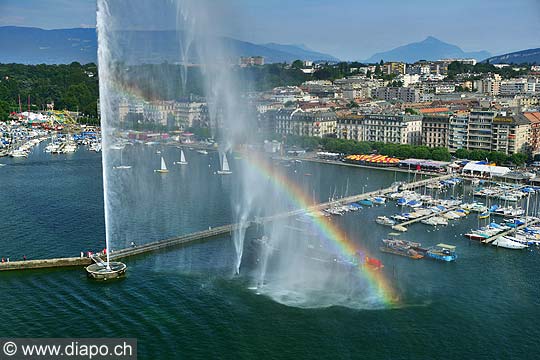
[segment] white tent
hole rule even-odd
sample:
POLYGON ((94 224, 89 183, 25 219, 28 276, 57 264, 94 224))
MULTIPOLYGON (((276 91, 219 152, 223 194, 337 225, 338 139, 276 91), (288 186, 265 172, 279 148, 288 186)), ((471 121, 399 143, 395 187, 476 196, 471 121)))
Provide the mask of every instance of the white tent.
POLYGON ((511 171, 508 167, 497 166, 493 166, 477 164, 472 162, 468 162, 463 169, 463 173, 475 174, 474 173, 482 175, 499 176, 505 175, 511 171))

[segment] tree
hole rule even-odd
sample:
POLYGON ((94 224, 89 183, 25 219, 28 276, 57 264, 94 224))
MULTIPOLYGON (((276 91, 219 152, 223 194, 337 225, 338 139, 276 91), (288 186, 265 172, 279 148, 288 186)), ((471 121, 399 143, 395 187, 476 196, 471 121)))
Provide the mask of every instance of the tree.
POLYGON ((304 64, 302 60, 295 60, 294 62, 293 60, 292 66, 293 68, 298 69, 302 69, 304 64))
POLYGON ((510 159, 511 161, 518 166, 520 166, 524 164, 528 159, 528 157, 526 154, 522 153, 516 153, 512 155, 511 154, 510 159))
POLYGON ((432 150, 431 155, 431 159, 438 161, 450 161, 451 157, 451 156, 447 148, 436 148, 432 150))
POLYGON ((508 156, 505 154, 501 152, 491 152, 488 156, 488 160, 491 162, 493 162, 500 165, 508 161, 508 156))
POLYGON ((0 100, 0 121, 7 121, 10 113, 10 107, 8 102, 6 101, 0 100))
POLYGON ((454 155, 459 159, 469 159, 470 157, 470 153, 468 150, 464 149, 457 149, 454 155))

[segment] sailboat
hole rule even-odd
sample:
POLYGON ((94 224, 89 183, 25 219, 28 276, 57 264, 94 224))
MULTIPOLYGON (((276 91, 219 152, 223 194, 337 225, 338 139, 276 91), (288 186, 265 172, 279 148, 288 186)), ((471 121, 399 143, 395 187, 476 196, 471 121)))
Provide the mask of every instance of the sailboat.
POLYGON ((128 165, 122 165, 123 161, 123 151, 121 151, 120 158, 120 165, 112 167, 114 168, 112 169, 124 170, 131 169, 132 166, 128 165))
POLYGON ((187 165, 188 163, 185 158, 185 156, 183 151, 181 148, 181 157, 179 162, 175 162, 172 164, 179 165, 187 165))
POLYGON ((154 172, 163 173, 168 173, 169 171, 166 166, 166 165, 165 161, 163 157, 161 157, 161 168, 158 170, 154 170, 154 172))
POLYGON ((227 158, 225 153, 223 153, 222 169, 217 171, 217 174, 220 175, 229 175, 233 173, 231 172, 229 167, 227 158))

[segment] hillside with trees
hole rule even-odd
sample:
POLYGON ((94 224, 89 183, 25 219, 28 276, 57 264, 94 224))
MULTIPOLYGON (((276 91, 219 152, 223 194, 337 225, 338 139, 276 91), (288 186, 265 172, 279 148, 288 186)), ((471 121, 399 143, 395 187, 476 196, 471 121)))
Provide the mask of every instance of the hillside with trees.
POLYGON ((55 109, 64 110, 80 111, 85 116, 91 118, 97 118, 98 80, 96 64, 81 65, 75 62, 68 65, 33 65, 11 64, 0 64, 0 121, 8 118, 10 112, 17 111, 19 107, 18 100, 20 95, 23 110, 27 110, 27 99, 29 95, 32 110, 45 110, 47 105, 54 102, 55 109))

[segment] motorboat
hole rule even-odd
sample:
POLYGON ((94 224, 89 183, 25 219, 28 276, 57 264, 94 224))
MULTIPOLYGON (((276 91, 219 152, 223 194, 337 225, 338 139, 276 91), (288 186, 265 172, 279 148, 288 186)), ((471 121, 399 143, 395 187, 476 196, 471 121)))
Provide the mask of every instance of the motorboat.
POLYGON ((440 243, 433 247, 428 249, 426 252, 426 256, 437 260, 447 261, 448 262, 455 261, 457 258, 456 251, 455 253, 456 246, 444 244, 445 243, 440 243))

